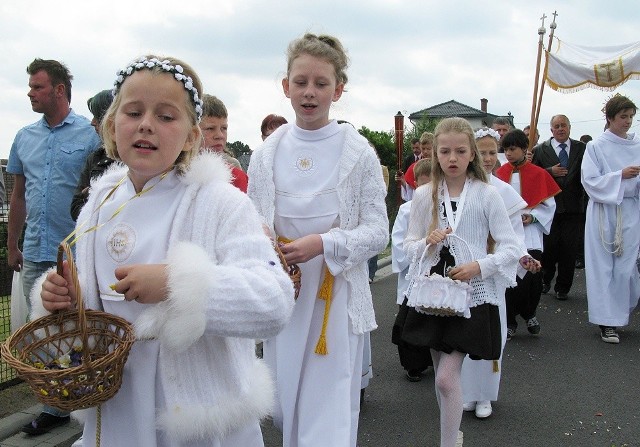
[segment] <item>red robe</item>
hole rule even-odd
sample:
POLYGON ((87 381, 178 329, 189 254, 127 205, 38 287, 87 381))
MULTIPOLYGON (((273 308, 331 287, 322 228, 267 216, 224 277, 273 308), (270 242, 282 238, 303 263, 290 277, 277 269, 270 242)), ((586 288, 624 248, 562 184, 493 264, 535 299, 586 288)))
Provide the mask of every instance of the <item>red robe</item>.
POLYGON ((517 191, 526 202, 529 208, 533 208, 545 200, 558 194, 561 190, 551 175, 544 169, 532 164, 526 160, 525 163, 517 167, 509 163, 502 165, 496 172, 496 177, 510 184, 513 172, 518 172, 520 176, 521 191, 517 191))
POLYGON ((244 171, 240 169, 235 166, 229 165, 231 169, 232 179, 231 183, 240 190, 245 193, 247 192, 248 181, 248 177, 244 171))

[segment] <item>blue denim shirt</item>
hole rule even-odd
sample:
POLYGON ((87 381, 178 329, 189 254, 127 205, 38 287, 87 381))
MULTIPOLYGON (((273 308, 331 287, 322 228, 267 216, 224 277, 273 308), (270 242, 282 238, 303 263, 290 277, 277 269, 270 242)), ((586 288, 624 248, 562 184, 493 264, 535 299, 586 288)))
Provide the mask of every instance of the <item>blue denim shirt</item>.
POLYGON ((82 170, 86 157, 100 146, 100 140, 89 120, 71 110, 63 122, 51 129, 44 117, 38 121, 21 129, 17 134, 12 145, 6 169, 8 173, 25 175, 25 194, 27 215, 23 251, 23 259, 34 262, 56 261, 58 244, 74 229, 75 223, 70 216, 70 204, 82 170))

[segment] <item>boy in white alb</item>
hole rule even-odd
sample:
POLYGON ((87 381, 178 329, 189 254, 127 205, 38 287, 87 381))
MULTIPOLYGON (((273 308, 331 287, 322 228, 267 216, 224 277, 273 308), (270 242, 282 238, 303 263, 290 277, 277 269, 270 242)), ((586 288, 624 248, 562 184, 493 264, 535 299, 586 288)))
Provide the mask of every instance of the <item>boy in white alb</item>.
MULTIPOLYGON (((409 282, 407 276, 411 260, 403 247, 404 240, 409 222, 411 206, 411 200, 400 206, 392 229, 392 271, 397 273, 397 303, 399 307, 399 314, 406 313, 405 295, 409 282)), ((401 328, 394 325, 392 336, 392 342, 397 345, 400 362, 404 369, 407 379, 411 382, 417 382, 422 380, 422 372, 433 365, 429 349, 409 345, 400 339, 398 332, 401 328)), ((412 165, 412 174, 418 187, 429 183, 432 166, 431 158, 424 158, 412 165)))

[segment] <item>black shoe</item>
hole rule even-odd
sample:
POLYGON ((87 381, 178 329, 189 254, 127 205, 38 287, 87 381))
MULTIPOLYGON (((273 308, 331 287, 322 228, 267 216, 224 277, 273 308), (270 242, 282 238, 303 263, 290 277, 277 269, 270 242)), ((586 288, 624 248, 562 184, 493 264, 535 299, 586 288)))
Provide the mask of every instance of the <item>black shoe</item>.
POLYGON ((527 325, 527 329, 530 334, 534 335, 538 335, 540 332, 540 325, 536 317, 535 316, 526 321, 527 325))
POLYGON ((42 412, 36 419, 22 427, 21 431, 30 435, 36 436, 48 433, 51 430, 59 426, 61 426, 70 422, 70 416, 60 417, 42 412))
POLYGON ((556 299, 561 300, 559 301, 564 301, 568 299, 568 294, 564 292, 557 292, 556 295, 556 299))
POLYGON ((543 294, 547 294, 550 290, 550 284, 544 283, 543 282, 542 293, 543 294))
POLYGON ((577 269, 584 269, 585 267, 584 261, 582 260, 576 260, 575 267, 577 269))
POLYGON ((422 376, 420 372, 421 371, 413 370, 408 370, 407 369, 406 374, 407 379, 411 382, 418 382, 422 380, 422 376))
POLYGON ((619 343, 619 336, 617 332, 615 327, 604 326, 600 326, 601 332, 601 338, 604 342, 608 343, 617 344, 619 343))

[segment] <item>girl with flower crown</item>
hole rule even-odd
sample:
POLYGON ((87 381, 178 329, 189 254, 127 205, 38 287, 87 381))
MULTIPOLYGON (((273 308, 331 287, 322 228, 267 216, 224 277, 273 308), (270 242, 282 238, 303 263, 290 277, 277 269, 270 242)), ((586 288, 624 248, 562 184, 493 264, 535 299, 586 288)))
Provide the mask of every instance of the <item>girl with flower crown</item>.
POLYGON ((421 343, 430 348, 434 366, 436 391, 440 412, 440 447, 455 447, 458 437, 463 408, 460 370, 466 353, 473 359, 497 360, 500 354, 501 346, 498 290, 514 283, 520 250, 503 201, 495 189, 487 183, 487 177, 479 158, 473 132, 468 122, 461 118, 448 118, 441 121, 435 129, 435 157, 437 161, 433 166, 431 184, 418 188, 413 196, 408 229, 403 246, 413 260, 408 274, 415 275, 419 259, 426 250, 434 256, 426 271, 469 283, 473 290, 471 296, 470 317, 425 315, 417 310, 408 313, 402 338, 413 344, 421 343), (490 237, 496 243, 494 252, 488 251, 490 237))
POLYGON ((350 124, 341 124, 329 119, 330 105, 341 97, 346 81, 347 56, 340 42, 335 37, 307 34, 289 44, 287 76, 282 82, 285 95, 290 98, 296 117, 295 123, 281 125, 253 154, 250 162, 248 191, 271 234, 281 240, 286 261, 299 264, 302 273, 300 293, 290 322, 278 336, 264 342, 264 356, 275 374, 278 400, 273 422, 283 431, 283 446, 356 447, 364 340, 364 334, 376 328, 373 305, 368 280, 367 260, 384 249, 388 240, 388 222, 384 200, 386 192, 379 161, 372 147, 350 124))
MULTIPOLYGON (((86 307, 117 314, 134 324, 136 339, 125 365, 122 386, 114 397, 96 409, 85 410, 83 445, 134 446, 195 446, 238 447, 263 445, 259 421, 271 409, 273 387, 268 370, 254 354, 254 339, 275 336, 286 323, 293 305, 293 288, 261 226, 260 219, 246 196, 229 184, 230 172, 224 161, 216 154, 198 154, 201 137, 198 121, 202 113, 200 80, 190 66, 176 59, 145 56, 120 72, 116 82, 114 100, 103 121, 102 133, 108 154, 118 162, 91 186, 88 202, 81 212, 76 230, 78 277, 86 307)), ((53 271, 43 277, 41 299, 38 314, 75 307, 76 293, 67 264, 62 277, 53 271)))

